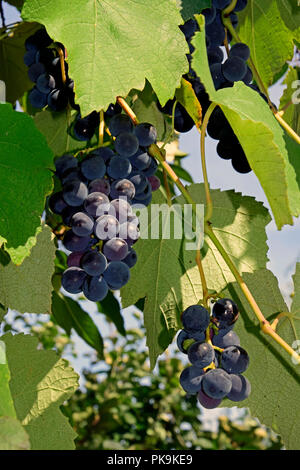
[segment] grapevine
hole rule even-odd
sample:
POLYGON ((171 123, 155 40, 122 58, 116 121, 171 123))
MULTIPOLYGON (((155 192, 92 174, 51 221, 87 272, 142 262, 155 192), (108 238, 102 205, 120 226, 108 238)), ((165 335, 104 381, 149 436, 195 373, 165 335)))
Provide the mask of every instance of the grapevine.
MULTIPOLYGON (((69 343, 73 330, 94 351, 90 366, 97 367, 104 359, 110 365, 104 399, 110 401, 110 380, 114 375, 114 362, 120 368, 119 335, 126 336, 127 325, 126 311, 134 319, 136 307, 143 313, 147 351, 151 370, 160 362, 159 355, 165 354, 166 374, 173 388, 194 406, 194 412, 232 406, 248 407, 253 415, 280 434, 286 448, 299 448, 298 398, 300 354, 299 347, 300 270, 297 263, 293 280, 294 291, 288 300, 283 297, 276 278, 268 267, 268 225, 271 220, 278 230, 296 224, 300 214, 299 57, 300 26, 298 9, 293 2, 254 2, 250 0, 222 0, 169 2, 169 0, 106 2, 73 1, 66 9, 61 0, 27 0, 10 3, 20 10, 13 23, 6 19, 6 5, 0 1, 0 55, 4 65, 0 71, 0 324, 0 449, 75 449, 77 413, 63 417, 60 407, 78 388, 78 376, 64 358, 65 337, 69 343), (56 340, 41 338, 40 320, 32 320, 31 335, 15 334, 18 328, 11 320, 11 315, 48 314, 50 327, 55 329, 56 340), (189 172, 185 161, 192 161, 181 148, 184 133, 193 138, 194 169, 189 172), (259 185, 264 203, 246 194, 249 182, 259 185), (230 189, 217 189, 212 176, 223 174, 230 189), (99 321, 109 325, 111 344, 105 343, 99 321), (174 378, 170 366, 175 342, 178 361, 174 378), (295 406, 295 413, 287 413, 286 395, 295 406), (283 92, 280 100, 273 97, 272 85, 283 92), (202 183, 194 182, 195 168, 201 171, 202 183), (245 183, 241 194, 232 182, 245 183)), ((118 398, 114 391, 111 404, 139 429, 128 408, 118 410, 118 398)), ((92 424, 96 428, 106 414, 104 402, 92 424)), ((102 370, 99 366, 93 390, 101 383, 102 370)), ((186 443, 176 430, 178 448, 183 449, 186 443)), ((157 432, 153 421, 149 434, 157 432)))

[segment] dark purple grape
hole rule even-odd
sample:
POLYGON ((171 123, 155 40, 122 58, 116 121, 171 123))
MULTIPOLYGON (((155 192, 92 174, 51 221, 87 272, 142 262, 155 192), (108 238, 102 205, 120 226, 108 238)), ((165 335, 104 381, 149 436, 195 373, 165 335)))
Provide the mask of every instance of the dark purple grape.
POLYGON ((136 194, 138 194, 144 191, 147 186, 147 177, 140 173, 135 173, 128 178, 134 185, 136 194))
POLYGON ((70 254, 67 259, 67 263, 68 267, 80 267, 81 265, 81 259, 85 252, 84 251, 82 252, 76 252, 70 253, 70 254))
POLYGON ((148 154, 148 153, 141 149, 139 149, 131 158, 130 156, 130 161, 135 169, 136 169, 140 171, 145 170, 150 167, 151 162, 151 158, 148 154))
POLYGON ((77 159, 72 155, 70 154, 66 154, 56 159, 55 163, 56 171, 57 176, 60 177, 68 170, 77 168, 78 164, 78 163, 77 159))
POLYGON ((71 267, 64 271, 64 272, 62 276, 62 287, 68 292, 74 294, 80 293, 82 291, 82 287, 87 275, 86 274, 81 268, 75 267, 71 267))
POLYGON ((144 170, 142 172, 147 178, 154 175, 156 173, 158 165, 156 160, 154 159, 156 158, 151 157, 150 159, 150 163, 149 167, 148 167, 144 170))
POLYGON ((143 147, 147 147, 156 142, 157 138, 157 131, 155 127, 151 124, 147 123, 140 123, 135 127, 134 131, 136 136, 137 136, 139 143, 139 145, 143 147))
POLYGON ((232 387, 231 390, 227 396, 227 398, 231 400, 231 401, 238 402, 245 400, 250 395, 251 391, 251 385, 249 381, 245 376, 239 375, 231 374, 232 387))
POLYGON ((122 261, 130 268, 134 267, 137 261, 137 255, 136 251, 132 248, 131 248, 128 254, 122 261))
POLYGON ((126 179, 120 179, 122 180, 117 180, 112 183, 111 187, 110 196, 114 199, 121 198, 119 197, 124 197, 128 199, 128 200, 132 200, 134 198, 135 194, 135 188, 132 182, 126 179))
POLYGON ((95 192, 99 192, 104 194, 108 196, 110 193, 110 185, 108 180, 104 178, 98 178, 92 181, 91 181, 88 187, 89 193, 95 192))
POLYGON ((238 57, 242 59, 243 61, 247 61, 250 57, 250 50, 248 46, 246 44, 242 43, 235 43, 231 48, 229 52, 229 57, 238 57))
POLYGON ((63 197, 66 203, 71 206, 81 206, 87 197, 88 195, 88 191, 87 187, 83 182, 78 179, 76 179, 68 182, 64 185, 63 190, 63 197))
POLYGON ((29 67, 36 62, 35 61, 36 51, 34 50, 30 50, 26 52, 24 56, 24 64, 28 67, 29 67))
POLYGON ((183 389, 185 392, 193 394, 199 392, 201 389, 201 383, 204 373, 203 369, 193 365, 183 369, 183 370, 180 376, 180 384, 183 389))
POLYGON ((201 12, 205 17, 205 24, 208 25, 212 23, 215 20, 216 16, 216 9, 213 4, 211 8, 206 8, 201 12))
POLYGON ((73 252, 84 251, 89 247, 90 241, 91 240, 89 236, 85 237, 80 237, 75 234, 74 234, 72 230, 68 230, 65 234, 64 236, 63 243, 66 249, 73 252))
POLYGON ((119 233, 119 236, 125 240, 129 246, 130 246, 136 242, 139 238, 140 237, 140 233, 139 229, 136 224, 135 224, 128 222, 126 222, 120 225, 119 233))
POLYGON ((151 187, 153 192, 159 189, 161 185, 160 179, 157 176, 153 175, 149 177, 148 176, 149 183, 150 181, 151 187))
POLYGON ((54 89, 49 93, 47 101, 49 108, 54 111, 58 112, 63 110, 67 107, 68 103, 68 96, 65 90, 61 89, 54 89))
POLYGON ((116 139, 114 143, 114 146, 116 151, 120 156, 128 158, 132 156, 138 151, 139 147, 139 142, 137 138, 134 134, 128 132, 124 132, 120 134, 119 134, 116 139))
POLYGON ((126 178, 131 174, 132 170, 131 164, 128 158, 121 158, 121 157, 117 155, 113 157, 112 157, 109 162, 107 168, 107 175, 114 179, 119 179, 126 178))
POLYGON ((52 212, 56 213, 57 214, 62 214, 63 210, 67 208, 68 207, 63 198, 62 193, 60 190, 59 192, 52 194, 49 199, 49 206, 52 212))
POLYGON ((102 215, 108 211, 110 206, 109 200, 107 196, 105 194, 98 192, 93 192, 88 195, 85 200, 84 203, 85 210, 93 217, 98 217, 102 215))
POLYGON ((91 301, 95 302, 103 300, 106 296, 108 292, 108 286, 105 280, 102 276, 96 277, 88 277, 84 283, 83 286, 83 292, 86 298, 91 301))
POLYGON ((42 93, 35 87, 29 92, 28 98, 31 105, 35 108, 40 109, 44 108, 47 104, 47 95, 46 95, 42 93))
POLYGON ((104 161, 102 157, 100 156, 93 155, 89 155, 88 157, 81 162, 81 171, 84 176, 89 180, 93 180, 99 178, 103 178, 106 172, 106 166, 104 161))
POLYGON ((185 330, 192 333, 197 332, 204 332, 207 328, 209 324, 210 320, 209 312, 201 305, 192 305, 185 310, 182 314, 182 322, 185 330))
POLYGON ((77 236, 81 237, 85 237, 89 235, 93 232, 94 225, 94 221, 92 217, 83 212, 79 212, 75 214, 74 214, 71 219, 71 226, 73 231, 77 236))
POLYGON ((98 218, 97 217, 95 224, 94 231, 98 239, 101 240, 106 241, 115 237, 119 234, 120 225, 117 219, 117 218, 112 215, 104 215, 98 218))
POLYGON ((111 261, 121 261, 127 256, 128 252, 128 245, 125 240, 121 239, 123 238, 114 237, 105 243, 103 248, 103 252, 107 259, 111 261))
POLYGON ((109 214, 110 214, 116 217, 121 224, 127 221, 128 216, 129 216, 133 215, 131 206, 130 205, 127 201, 126 197, 121 197, 123 198, 118 198, 111 201, 110 209, 109 210, 109 214))
POLYGON ((235 332, 231 330, 227 332, 227 330, 220 330, 219 333, 213 336, 212 341, 213 345, 223 349, 233 345, 240 346, 240 340, 238 336, 235 332))
POLYGON ((124 262, 120 261, 111 261, 103 275, 109 287, 113 290, 117 290, 124 286, 129 281, 130 277, 130 271, 128 266, 124 262))
POLYGON ((230 391, 232 387, 232 383, 231 380, 230 375, 223 370, 218 368, 216 369, 212 369, 206 372, 202 380, 202 389, 207 396, 217 399, 221 399, 225 397, 230 391))
POLYGON ((209 409, 214 409, 218 407, 221 403, 222 402, 222 398, 220 399, 212 398, 206 395, 203 391, 204 390, 200 390, 197 395, 197 398, 199 402, 204 408, 209 409))
POLYGON ((93 151, 91 155, 96 155, 102 157, 105 162, 109 160, 111 158, 116 155, 114 151, 109 148, 105 147, 101 147, 93 151))
POLYGON ((244 372, 248 368, 249 364, 249 358, 248 354, 242 347, 238 346, 229 346, 223 351, 221 361, 221 367, 225 370, 230 374, 240 374, 244 372))
POLYGON ((81 261, 81 266, 88 275, 93 276, 98 276, 102 274, 105 270, 107 267, 107 261, 104 255, 100 252, 94 251, 96 250, 92 250, 87 252, 82 256, 81 261))
POLYGON ((230 299, 224 298, 226 299, 220 299, 213 305, 212 312, 212 317, 213 321, 219 329, 227 329, 233 325, 237 319, 239 314, 237 305, 230 299))
POLYGON ((188 349, 188 357, 190 362, 197 367, 202 368, 208 367, 213 361, 215 359, 215 355, 213 347, 209 344, 204 342, 194 342, 188 349))
POLYGON ((116 137, 120 134, 125 132, 126 133, 131 133, 133 130, 133 124, 131 120, 127 115, 123 114, 116 114, 116 115, 112 117, 109 123, 109 130, 112 135, 112 136, 116 137))
POLYGON ((245 76, 247 72, 247 68, 246 64, 244 60, 237 56, 229 56, 229 57, 222 65, 222 71, 225 78, 230 81, 233 82, 242 80, 245 76))

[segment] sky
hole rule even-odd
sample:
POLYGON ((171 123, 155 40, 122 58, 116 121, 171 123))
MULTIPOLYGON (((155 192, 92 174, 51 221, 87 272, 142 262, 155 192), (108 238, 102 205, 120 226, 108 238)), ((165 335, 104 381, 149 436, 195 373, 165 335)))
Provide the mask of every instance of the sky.
MULTIPOLYGON (((294 226, 286 226, 278 232, 273 219, 267 227, 268 244, 269 248, 268 256, 269 260, 267 267, 277 276, 281 290, 288 303, 293 289, 291 277, 295 270, 296 262, 300 261, 300 218, 294 220, 294 226)), ((207 136, 206 143, 207 167, 209 181, 212 189, 219 188, 223 190, 233 189, 243 194, 252 196, 270 208, 259 182, 253 173, 244 175, 236 173, 232 168, 231 163, 218 157, 216 150, 217 142, 207 136)), ((200 152, 200 137, 198 132, 195 128, 191 131, 180 136, 180 149, 189 154, 183 161, 183 167, 192 174, 195 182, 203 182, 201 167, 200 152)), ((93 303, 85 300, 82 305, 90 314, 104 336, 109 332, 107 326, 103 320, 103 316, 97 312, 93 303)), ((83 354, 90 349, 80 338, 76 338, 77 348, 80 352, 78 360, 71 362, 79 373, 83 367, 89 365, 83 354)), ((203 417, 208 428, 216 428, 217 423, 216 418, 225 413, 225 409, 219 408, 213 412, 209 410, 204 411, 203 417)), ((20 20, 19 12, 13 7, 4 2, 4 11, 7 24, 20 20)), ((269 89, 271 101, 278 105, 284 86, 279 83, 269 89)), ((125 321, 127 329, 135 325, 131 308, 123 310, 125 321)), ((226 413, 233 418, 241 414, 234 408, 226 413)), ((33 320, 35 315, 29 315, 33 320)))

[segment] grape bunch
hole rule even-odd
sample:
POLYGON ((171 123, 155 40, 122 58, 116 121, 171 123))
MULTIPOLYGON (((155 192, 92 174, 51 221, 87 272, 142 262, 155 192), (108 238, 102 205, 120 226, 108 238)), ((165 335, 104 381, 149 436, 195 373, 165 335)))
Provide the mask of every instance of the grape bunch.
POLYGON ((213 306, 211 317, 207 309, 200 305, 192 305, 185 310, 182 315, 183 330, 181 330, 177 338, 177 344, 180 351, 187 355, 191 365, 183 370, 180 377, 180 383, 185 392, 189 394, 196 394, 200 404, 209 410, 218 407, 225 397, 234 402, 241 402, 250 395, 251 385, 247 378, 242 375, 249 365, 249 357, 246 351, 240 345, 240 339, 233 329, 239 314, 237 305, 230 299, 224 298, 217 301, 213 306))
MULTIPOLYGON (((226 40, 229 45, 232 38, 230 32, 225 30, 222 20, 222 11, 230 4, 230 0, 212 0, 212 6, 203 10, 202 13, 205 17, 206 24, 205 29, 206 35, 207 55, 211 74, 216 90, 233 86, 234 82, 241 81, 256 91, 266 100, 266 98, 252 82, 253 77, 251 70, 247 64, 250 54, 249 46, 238 42, 231 47, 227 58, 224 57, 224 44, 226 40)), ((217 152, 221 158, 231 160, 233 168, 240 173, 249 173, 251 169, 244 152, 234 132, 221 109, 217 107, 212 113, 207 130, 209 136, 218 141, 217 152)), ((186 38, 190 52, 187 56, 189 63, 189 73, 184 77, 190 82, 201 105, 203 116, 211 103, 204 86, 191 65, 194 48, 191 42, 194 35, 199 28, 197 21, 193 18, 187 21, 180 27, 186 38)), ((174 119, 174 128, 179 132, 188 132, 193 128, 194 122, 181 104, 177 103, 175 108, 174 119)), ((238 0, 235 8, 229 15, 234 28, 238 26, 238 18, 236 13, 243 10, 247 4, 247 0, 238 0)), ((158 102, 158 109, 168 115, 172 115, 175 99, 171 99, 162 107, 158 102)))
MULTIPOLYGON (((31 104, 34 108, 41 109, 47 106, 54 111, 61 111, 65 109, 69 102, 74 109, 78 109, 74 101, 74 82, 68 76, 68 64, 64 60, 64 66, 66 74, 66 79, 65 84, 62 77, 60 58, 58 51, 53 45, 53 42, 43 27, 26 39, 25 44, 26 52, 24 56, 24 62, 28 69, 28 75, 31 81, 35 84, 29 94, 28 98, 31 104)), ((65 56, 65 49, 60 43, 58 46, 65 56)))
POLYGON ((109 289, 118 290, 130 280, 130 270, 138 260, 133 246, 139 237, 139 221, 132 209, 132 205, 137 203, 146 206, 151 203, 152 191, 159 189, 160 181, 155 175, 157 162, 147 151, 148 147, 157 140, 157 131, 151 124, 143 123, 134 127, 130 119, 125 115, 117 113, 113 115, 109 123, 109 129, 114 138, 114 150, 107 147, 101 147, 93 151, 80 161, 72 155, 66 154, 58 158, 55 163, 57 176, 61 183, 62 189, 49 197, 49 208, 56 214, 60 214, 65 225, 71 228, 65 232, 63 240, 64 247, 71 252, 67 259, 67 267, 62 276, 62 285, 67 292, 74 294, 83 292, 88 300, 99 301, 105 298, 109 289))
MULTIPOLYGON (((72 134, 75 139, 82 141, 87 141, 91 140, 99 124, 99 113, 94 111, 87 116, 81 118, 80 107, 75 103, 74 82, 68 75, 68 63, 64 59, 65 80, 63 79, 60 59, 58 49, 62 51, 65 59, 66 53, 64 46, 59 43, 54 44, 44 28, 42 28, 26 39, 25 44, 26 52, 24 56, 24 62, 28 69, 28 75, 30 79, 35 85, 29 93, 28 99, 31 105, 37 109, 42 109, 47 106, 52 111, 59 112, 64 110, 69 105, 78 112, 72 127, 72 134)), ((121 107, 117 104, 110 104, 105 113, 105 119, 111 118, 113 115, 121 113, 121 107)))

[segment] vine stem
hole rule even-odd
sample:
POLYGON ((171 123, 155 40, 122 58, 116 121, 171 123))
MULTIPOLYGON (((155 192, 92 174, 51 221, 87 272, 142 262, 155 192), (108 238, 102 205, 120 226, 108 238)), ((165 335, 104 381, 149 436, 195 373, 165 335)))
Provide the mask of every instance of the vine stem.
MULTIPOLYGON (((203 303, 205 308, 208 308, 208 304, 209 294, 205 275, 202 263, 202 258, 200 249, 199 246, 196 252, 196 256, 195 260, 198 267, 199 272, 201 281, 203 296, 203 303)), ((199 242, 200 244, 200 239, 199 242)))
POLYGON ((104 112, 102 109, 100 112, 100 116, 99 133, 99 146, 103 146, 104 138, 105 121, 104 118, 104 112))
MULTIPOLYGON (((270 100, 269 96, 268 91, 263 82, 253 61, 251 55, 248 61, 254 77, 258 85, 261 92, 267 97, 269 105, 272 111, 274 116, 279 123, 290 136, 292 138, 300 145, 300 137, 288 124, 282 117, 281 115, 274 106, 270 100)), ((224 26, 228 29, 232 36, 237 42, 241 42, 240 38, 233 27, 232 23, 229 17, 225 15, 225 10, 222 14, 222 19, 224 26)))
MULTIPOLYGON (((273 338, 284 350, 300 364, 300 356, 275 332, 268 321, 266 320, 249 289, 236 267, 209 225, 211 224, 207 222, 205 224, 205 233, 210 238, 228 266, 234 276, 252 309, 259 321, 262 331, 273 338)), ((196 203, 175 173, 164 159, 164 156, 159 148, 156 144, 152 144, 148 150, 151 155, 158 159, 161 164, 166 170, 169 175, 183 195, 188 203, 192 205, 193 212, 195 212, 196 203)), ((117 100, 121 107, 129 116, 135 124, 138 124, 138 120, 136 116, 124 99, 118 96, 117 100)))
POLYGON ((214 233, 211 227, 206 224, 205 231, 216 247, 236 279, 247 300, 260 323, 260 327, 264 333, 270 336, 290 355, 300 364, 300 357, 278 334, 274 330, 270 324, 265 318, 261 311, 248 287, 236 267, 218 239, 214 233))
POLYGON ((55 47, 58 52, 60 61, 60 65, 62 78, 62 81, 65 86, 66 83, 66 77, 65 64, 65 60, 64 53, 62 49, 59 45, 55 43, 55 47))
POLYGON ((229 16, 232 11, 233 11, 236 6, 237 2, 237 0, 232 0, 231 2, 223 11, 224 16, 229 16))
POLYGON ((209 220, 212 216, 213 210, 213 205, 210 193, 210 189, 209 185, 206 165, 205 152, 205 139, 206 131, 209 119, 212 113, 218 104, 215 103, 211 103, 204 117, 201 129, 201 136, 200 140, 201 148, 201 159, 204 182, 206 198, 207 208, 206 206, 205 222, 209 220))

